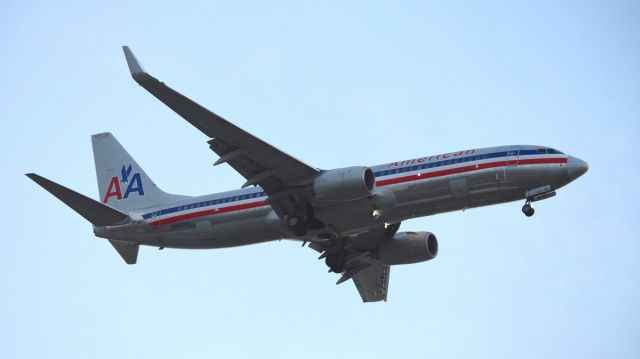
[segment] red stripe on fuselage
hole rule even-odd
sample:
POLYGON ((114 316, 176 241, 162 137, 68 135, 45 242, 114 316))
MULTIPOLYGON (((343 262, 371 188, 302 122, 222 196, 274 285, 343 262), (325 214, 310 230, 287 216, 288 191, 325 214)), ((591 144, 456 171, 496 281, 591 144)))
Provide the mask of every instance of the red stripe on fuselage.
POLYGON ((557 164, 563 163, 567 163, 567 159, 566 157, 564 158, 549 158, 535 159, 537 158, 529 159, 519 159, 518 161, 518 165, 540 164, 550 164, 559 163, 557 164))
MULTIPOLYGON (((495 162, 483 163, 436 171, 410 175, 391 179, 376 181, 376 186, 382 186, 444 176, 461 173, 469 172, 491 168, 502 167, 507 165, 507 161, 499 161, 495 162)), ((264 201, 260 201, 212 209, 204 210, 162 219, 148 223, 155 227, 206 216, 260 207, 268 204, 264 201)), ((521 159, 517 161, 518 165, 567 163, 567 158, 535 158, 531 159, 521 159)), ((515 165, 515 160, 509 162, 515 165)))
POLYGON ((259 207, 266 205, 265 201, 260 201, 258 202, 254 202, 235 205, 214 209, 209 209, 176 216, 163 219, 148 223, 152 226, 159 226, 196 218, 218 214, 225 213, 242 210, 259 207))
MULTIPOLYGON (((375 186, 382 186, 418 180, 444 176, 449 175, 468 172, 485 169, 499 167, 507 166, 507 161, 498 161, 496 162, 492 162, 476 164, 430 172, 428 172, 390 179, 377 181, 375 186)), ((534 159, 521 159, 517 161, 517 164, 521 165, 540 164, 567 163, 567 158, 536 158, 534 159)), ((509 160, 509 164, 516 164, 516 160, 509 160)))

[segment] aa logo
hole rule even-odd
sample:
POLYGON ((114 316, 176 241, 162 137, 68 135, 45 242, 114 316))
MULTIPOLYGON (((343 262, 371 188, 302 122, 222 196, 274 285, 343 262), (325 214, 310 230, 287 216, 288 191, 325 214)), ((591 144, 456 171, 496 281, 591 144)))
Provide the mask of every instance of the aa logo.
POLYGON ((111 178, 104 198, 102 202, 107 203, 111 197, 116 197, 117 200, 127 199, 132 193, 136 192, 140 196, 144 196, 144 191, 140 173, 131 174, 133 165, 129 164, 128 167, 122 166, 121 171, 121 176, 120 178, 116 176, 111 178), (126 188, 123 195, 122 188, 126 186, 126 188))

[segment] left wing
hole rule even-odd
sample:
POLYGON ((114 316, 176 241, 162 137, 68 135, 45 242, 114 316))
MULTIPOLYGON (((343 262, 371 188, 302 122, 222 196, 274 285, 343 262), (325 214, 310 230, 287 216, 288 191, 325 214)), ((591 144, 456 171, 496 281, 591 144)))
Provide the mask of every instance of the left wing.
POLYGON ((275 199, 287 196, 292 191, 309 183, 320 171, 265 142, 238 127, 186 97, 149 74, 144 70, 128 47, 123 45, 124 53, 132 76, 135 81, 166 105, 206 135, 212 139, 208 141, 212 150, 221 157, 214 164, 228 163, 247 180, 242 187, 253 185, 260 185, 271 198, 272 206, 275 199))

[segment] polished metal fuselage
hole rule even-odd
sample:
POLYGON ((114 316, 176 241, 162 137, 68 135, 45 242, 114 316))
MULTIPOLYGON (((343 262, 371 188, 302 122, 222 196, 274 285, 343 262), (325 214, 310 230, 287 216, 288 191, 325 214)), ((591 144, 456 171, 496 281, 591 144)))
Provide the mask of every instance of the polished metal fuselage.
POLYGON ((466 150, 399 161, 371 167, 376 177, 376 188, 371 196, 353 201, 326 201, 310 200, 316 216, 327 225, 323 230, 311 231, 304 237, 297 238, 289 231, 269 204, 265 203, 266 196, 260 188, 251 188, 198 197, 192 197, 158 207, 130 212, 133 223, 112 227, 93 227, 97 236, 112 239, 132 241, 153 246, 183 248, 216 248, 238 246, 280 239, 313 240, 323 233, 339 236, 353 235, 387 223, 396 223, 413 218, 525 199, 527 191, 545 186, 555 191, 579 176, 586 163, 546 147, 518 145, 466 150))

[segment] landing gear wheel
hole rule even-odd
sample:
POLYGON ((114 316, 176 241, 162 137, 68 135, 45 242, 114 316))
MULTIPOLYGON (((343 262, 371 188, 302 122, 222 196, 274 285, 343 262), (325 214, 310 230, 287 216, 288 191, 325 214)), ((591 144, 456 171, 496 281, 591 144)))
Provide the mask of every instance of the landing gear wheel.
POLYGON ((307 227, 303 220, 300 216, 294 215, 287 217, 287 227, 292 231, 298 236, 303 236, 307 231, 307 227))
POLYGON ((522 208, 522 212, 528 217, 530 217, 534 215, 535 211, 531 206, 529 203, 525 203, 525 204, 522 208))
POLYGON ((306 226, 310 229, 314 230, 318 230, 322 229, 326 226, 325 225, 322 221, 315 217, 314 211, 310 203, 307 203, 306 214, 306 226))
POLYGON ((314 217, 309 217, 306 223, 307 227, 313 230, 319 230, 324 228, 325 226, 323 222, 318 219, 314 217))
POLYGON ((343 260, 339 254, 335 253, 331 253, 326 256, 325 261, 327 265, 331 270, 332 271, 336 273, 342 273, 344 270, 346 265, 344 260, 343 260))

